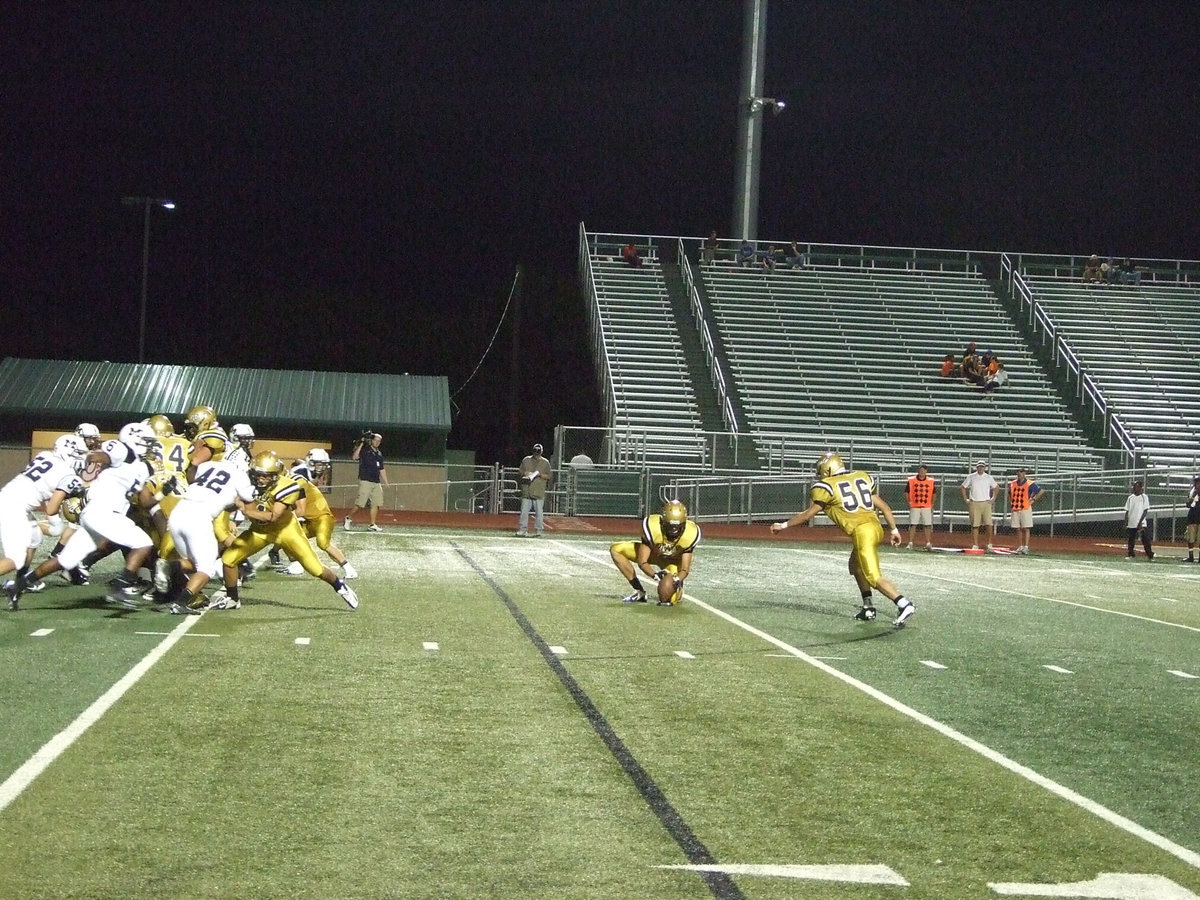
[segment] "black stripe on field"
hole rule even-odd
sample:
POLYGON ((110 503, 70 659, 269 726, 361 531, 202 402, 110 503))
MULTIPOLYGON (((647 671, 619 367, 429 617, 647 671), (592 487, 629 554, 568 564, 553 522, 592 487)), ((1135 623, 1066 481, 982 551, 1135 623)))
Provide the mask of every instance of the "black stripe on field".
MULTIPOLYGON (((460 546, 453 545, 456 551, 500 598, 523 632, 538 650, 549 667, 569 693, 595 732, 602 740, 633 783, 644 800, 669 834, 682 849, 691 865, 716 865, 717 861, 616 733, 593 702, 513 600, 460 546)), ((744 895, 728 873, 703 871, 699 873, 713 895, 721 900, 743 900, 744 895)))

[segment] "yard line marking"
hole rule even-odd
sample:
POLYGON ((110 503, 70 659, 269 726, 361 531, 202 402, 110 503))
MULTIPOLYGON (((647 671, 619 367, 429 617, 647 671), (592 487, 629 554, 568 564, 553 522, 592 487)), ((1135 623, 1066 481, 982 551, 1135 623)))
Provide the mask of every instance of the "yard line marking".
MULTIPOLYGON (((156 631, 135 631, 133 634, 143 636, 167 636, 172 632, 156 631)), ((186 637, 204 637, 215 638, 221 635, 214 633, 188 633, 186 637)))
POLYGON ((1200 678, 1199 676, 1179 670, 1167 670, 1168 673, 1186 679, 1195 679, 1200 678))
POLYGON ((695 659, 696 657, 688 651, 680 650, 676 650, 675 653, 679 658, 687 660, 695 659))
POLYGON ((944 665, 932 660, 920 660, 921 664, 933 669, 943 670, 948 668, 944 665))
POLYGON ((987 883, 996 894, 1013 896, 1079 898, 1106 898, 1136 900, 1140 898, 1156 898, 1160 900, 1196 900, 1197 895, 1164 876, 1145 874, 1115 873, 1100 873, 1097 877, 1088 881, 1055 884, 1025 883, 987 883))
POLYGON ((310 644, 311 639, 307 637, 297 637, 294 642, 297 645, 305 646, 310 644))
POLYGON ((797 879, 902 886, 909 886, 909 882, 886 865, 803 865, 781 864, 729 864, 683 865, 654 865, 658 869, 718 872, 734 875, 742 875, 789 878, 797 879))
MULTIPOLYGON (((686 595, 694 605, 828 674, 894 710, 929 728, 998 765, 1128 833, 1174 856, 1196 869, 1200 869, 1200 854, 1169 839, 1077 792, 1007 757, 979 741, 903 703, 880 690, 837 669, 774 636, 692 596, 686 595)), ((604 567, 608 560, 571 548, 572 552, 604 567)), ((1036 599, 1048 599, 1025 594, 1019 594, 1036 599)), ((1200 629, 1183 626, 1195 631, 1200 629)))
POLYGON ((1175 598, 1167 597, 1162 597, 1158 599, 1162 600, 1161 601, 1174 603, 1179 602, 1175 598))
POLYGON ((422 649, 428 651, 435 651, 439 650, 439 644, 436 642, 430 641, 426 641, 422 643, 422 649))
POLYGON ((567 655, 567 651, 565 647, 556 645, 550 645, 548 649, 554 654, 560 656, 567 655))
POLYGON ((53 633, 54 629, 50 628, 42 628, 36 630, 29 635, 32 637, 43 637, 53 633))
POLYGON ((1074 672, 1065 668, 1055 665, 1047 664, 1042 667, 1057 673, 1066 674, 1074 674, 1074 672))
POLYGON ((4 809, 24 791, 43 771, 93 725, 177 643, 202 617, 185 616, 179 624, 138 663, 60 733, 54 736, 0 785, 0 812, 4 809))

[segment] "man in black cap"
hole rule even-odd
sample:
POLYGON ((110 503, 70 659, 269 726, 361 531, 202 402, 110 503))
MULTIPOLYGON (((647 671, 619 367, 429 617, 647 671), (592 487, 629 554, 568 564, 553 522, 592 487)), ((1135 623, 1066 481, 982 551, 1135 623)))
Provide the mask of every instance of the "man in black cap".
POLYGON ((533 452, 522 460, 519 471, 519 481, 521 488, 521 502, 519 524, 517 536, 528 536, 528 523, 531 506, 535 511, 535 535, 540 537, 544 531, 543 508, 546 489, 551 477, 551 470, 549 462, 542 454, 543 448, 539 442, 533 445, 533 452))

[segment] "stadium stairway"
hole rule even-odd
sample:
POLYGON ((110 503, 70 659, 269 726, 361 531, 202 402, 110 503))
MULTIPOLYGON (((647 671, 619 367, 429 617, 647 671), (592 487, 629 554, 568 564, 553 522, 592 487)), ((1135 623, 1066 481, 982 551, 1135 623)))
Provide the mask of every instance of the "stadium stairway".
MULTIPOLYGON (((721 415, 719 398, 713 385, 704 350, 693 317, 685 283, 678 264, 664 260, 661 264, 662 271, 680 339, 680 345, 695 394, 695 400, 703 428, 710 433, 723 433, 729 430, 721 415)), ((751 443, 742 442, 739 453, 726 443, 718 440, 715 449, 714 465, 720 469, 740 467, 754 469, 762 468, 762 462, 751 443)))

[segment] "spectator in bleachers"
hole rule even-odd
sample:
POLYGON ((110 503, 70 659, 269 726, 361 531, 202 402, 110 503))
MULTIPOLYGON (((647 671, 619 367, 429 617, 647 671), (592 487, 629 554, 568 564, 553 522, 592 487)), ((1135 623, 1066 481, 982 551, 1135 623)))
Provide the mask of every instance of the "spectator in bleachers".
POLYGON ((1122 284, 1136 285, 1140 284, 1141 274, 1141 270, 1136 267, 1130 258, 1126 257, 1120 265, 1119 269, 1120 279, 1122 284))
POLYGON ((976 354, 973 343, 963 358, 961 366, 962 373, 962 377, 966 380, 974 384, 982 385, 985 381, 986 377, 980 357, 976 354))
POLYGON ((798 245, 797 241, 793 240, 786 254, 786 261, 787 265, 794 269, 798 269, 803 268, 806 262, 804 254, 798 245))
POLYGON ((629 243, 622 249, 622 257, 626 263, 635 268, 642 266, 642 258, 639 253, 637 246, 633 243, 629 243))
POLYGON ((962 377, 962 368, 957 363, 953 354, 946 354, 942 363, 940 373, 941 377, 958 378, 962 377))
POLYGON ((752 242, 748 240, 743 240, 740 245, 737 254, 737 262, 743 267, 748 267, 753 266, 756 260, 756 253, 755 248, 752 242))
POLYGON ((969 355, 973 356, 977 354, 976 345, 975 341, 970 341, 967 345, 962 355, 963 355, 964 359, 969 355))
POLYGON ((778 268, 786 265, 785 251, 781 248, 778 248, 773 244, 768 247, 766 254, 762 257, 762 264, 765 271, 769 272, 773 272, 778 268))
POLYGON ((1003 363, 998 363, 996 371, 987 376, 982 385, 982 389, 985 394, 989 394, 1003 386, 1008 382, 1009 378, 1008 374, 1005 369, 1003 363))
POLYGON ((993 350, 987 349, 982 358, 982 366, 985 377, 989 377, 995 373, 1001 365, 993 350))
POLYGON ((1101 279, 1101 265, 1097 255, 1093 254, 1086 263, 1083 270, 1082 279, 1084 283, 1100 283, 1101 279))
POLYGON ((712 230, 703 245, 702 262, 707 265, 711 265, 715 262, 716 256, 718 250, 719 242, 716 230, 712 230))
POLYGON ((1100 268, 1100 282, 1107 284, 1116 283, 1117 271, 1112 257, 1109 257, 1106 261, 1102 262, 1100 268))

